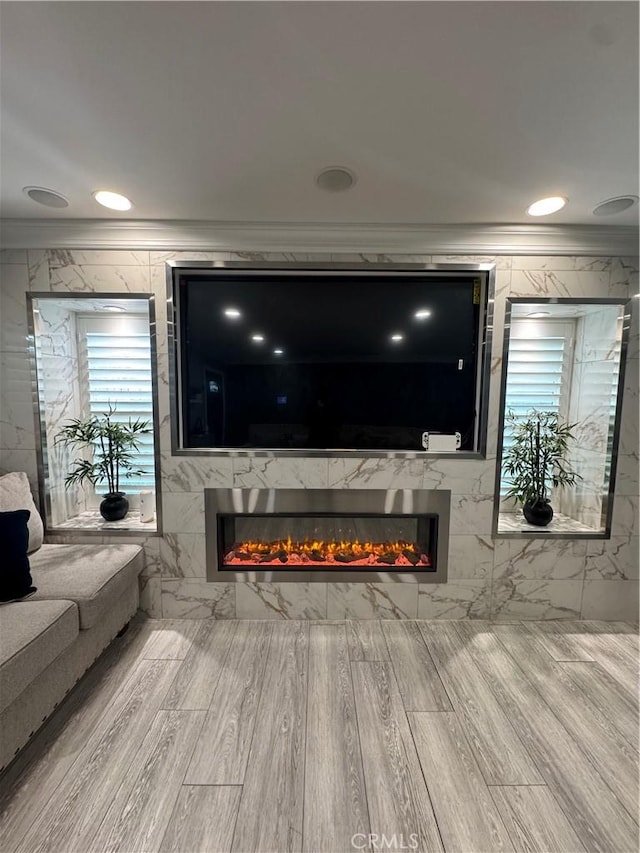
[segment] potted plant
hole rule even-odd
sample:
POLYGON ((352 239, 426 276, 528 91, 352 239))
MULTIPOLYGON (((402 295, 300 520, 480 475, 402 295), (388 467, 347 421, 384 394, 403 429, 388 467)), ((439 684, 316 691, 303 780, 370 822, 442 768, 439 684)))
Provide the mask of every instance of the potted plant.
POLYGON ((108 489, 100 505, 100 513, 106 521, 115 521, 124 518, 129 510, 128 500, 120 488, 121 475, 140 475, 145 472, 136 466, 134 454, 139 447, 141 435, 150 433, 148 421, 130 419, 126 424, 113 419, 117 409, 110 404, 108 411, 99 415, 92 415, 86 418, 71 419, 60 431, 54 442, 67 446, 89 448, 88 458, 74 460, 72 469, 65 479, 65 486, 76 484, 82 485, 86 479, 94 485, 106 481, 108 489))
POLYGON ((576 472, 571 470, 567 458, 570 442, 574 440, 573 431, 578 424, 562 424, 556 412, 531 410, 523 421, 510 411, 506 421, 512 425, 512 443, 506 451, 503 462, 503 471, 511 485, 506 494, 522 505, 524 516, 529 523, 539 526, 547 526, 553 517, 553 509, 549 501, 549 492, 552 487, 572 486, 582 477, 576 472))

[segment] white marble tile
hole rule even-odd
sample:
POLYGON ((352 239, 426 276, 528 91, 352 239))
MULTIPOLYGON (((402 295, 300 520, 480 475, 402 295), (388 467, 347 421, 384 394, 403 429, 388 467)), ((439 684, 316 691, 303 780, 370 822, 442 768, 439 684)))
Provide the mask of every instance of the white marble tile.
POLYGON ((32 401, 20 402, 15 402, 3 395, 0 399, 0 446, 31 449, 35 447, 35 420, 34 407, 32 401))
POLYGON ((558 511, 554 511, 554 515, 550 524, 543 528, 532 525, 524 518, 521 510, 512 511, 510 506, 509 509, 500 512, 498 523, 498 533, 523 533, 530 536, 544 537, 545 532, 556 534, 561 533, 591 533, 598 532, 599 524, 596 529, 578 520, 569 517, 558 511))
POLYGON ((432 262, 435 264, 491 264, 495 265, 497 269, 510 270, 514 259, 509 255, 432 255, 432 262))
POLYGON ((165 532, 159 543, 159 558, 161 574, 165 577, 180 578, 206 578, 206 537, 204 533, 171 533, 165 532))
POLYGON ((160 537, 156 536, 154 537, 149 537, 143 542, 144 560, 144 567, 141 573, 141 577, 161 577, 160 554, 160 537))
POLYGON ((327 615, 327 589, 325 583, 279 583, 246 582, 236 584, 236 617, 240 619, 325 619, 327 615))
POLYGON ((247 488, 327 488, 327 459, 322 458, 248 457, 233 457, 233 487, 247 488))
POLYGON ((35 329, 37 337, 38 355, 43 356, 75 356, 77 352, 76 339, 76 321, 75 314, 61 305, 55 300, 39 299, 37 304, 38 310, 35 319, 35 329))
POLYGON ((564 580, 528 579, 516 580, 507 576, 494 579, 492 586, 492 619, 499 621, 525 620, 572 619, 579 618, 583 580, 564 580))
POLYGON ((612 526, 611 530, 612 534, 617 536, 636 535, 640 534, 640 529, 639 510, 640 500, 637 496, 625 495, 615 495, 613 505, 612 526))
POLYGON ((367 488, 388 489, 393 488, 422 489, 424 480, 424 462, 420 459, 392 458, 330 458, 328 462, 328 484, 329 488, 347 489, 352 488, 367 488))
POLYGON ((228 251, 218 251, 208 252, 187 250, 185 251, 150 251, 150 263, 152 266, 157 265, 163 265, 170 261, 227 261, 231 259, 231 253, 228 251))
POLYGON ((107 266, 144 266, 148 267, 150 262, 150 251, 142 250, 80 250, 48 249, 47 253, 50 269, 69 266, 92 266, 96 265, 107 266))
POLYGON ((492 530, 493 504, 493 496, 473 495, 452 495, 451 504, 450 531, 452 535, 459 534, 472 534, 489 535, 492 530))
POLYGON ((616 494, 625 495, 633 495, 637 496, 640 492, 639 485, 639 465, 637 456, 627 455, 620 455, 618 458, 616 475, 615 490, 616 494))
POLYGON ((89 264, 57 267, 50 269, 50 283, 52 291, 72 291, 98 293, 102 292, 109 293, 129 292, 134 293, 150 293, 150 275, 148 266, 105 266, 89 264))
POLYGON ((607 271, 611 269, 613 261, 611 257, 560 256, 528 256, 522 255, 513 257, 512 268, 519 271, 535 271, 539 270, 560 271, 607 271))
POLYGON ((493 573, 494 551, 494 543, 489 535, 450 535, 447 575, 449 581, 464 579, 490 579, 493 573))
POLYGON ((610 281, 610 274, 608 270, 600 271, 553 270, 512 270, 511 287, 510 295, 514 297, 543 297, 605 297, 626 296, 628 285, 610 281))
POLYGON ((0 448, 0 475, 16 471, 26 473, 30 483, 32 493, 37 501, 38 491, 38 482, 36 454, 35 449, 21 448, 0 448))
POLYGON ((162 487, 164 492, 196 492, 208 488, 231 488, 233 484, 233 469, 232 458, 228 456, 202 457, 173 456, 169 453, 161 453, 162 487))
POLYGON ((201 619, 205 618, 228 619, 235 619, 235 599, 237 583, 212 583, 196 580, 174 580, 162 578, 162 618, 182 618, 201 619))
POLYGON ((29 249, 27 253, 28 257, 28 266, 29 288, 32 292, 45 292, 50 291, 49 265, 47 251, 45 250, 35 250, 29 249))
POLYGON ((586 543, 587 550, 585 578, 589 580, 636 580, 640 579, 639 565, 640 541, 638 536, 614 536, 607 540, 593 540, 586 543))
POLYGON ((162 493, 162 509, 163 529, 165 533, 205 533, 204 504, 204 492, 162 493))
POLYGON ((503 539, 495 541, 494 579, 509 578, 516 581, 526 579, 582 580, 584 574, 586 557, 586 540, 576 541, 561 539, 556 540, 542 539, 503 539))
POLYGON ((495 483, 496 465, 495 460, 469 460, 458 458, 447 458, 431 459, 427 457, 424 461, 424 470, 423 489, 448 489, 454 494, 470 494, 493 495, 495 483))
POLYGON ((140 576, 139 581, 140 595, 139 610, 148 617, 157 619, 162 618, 162 590, 161 586, 162 582, 160 577, 148 577, 140 576))
POLYGON ((0 351, 5 352, 26 350, 28 343, 27 305, 26 297, 28 290, 28 268, 24 265, 0 265, 0 351))
POLYGON ((412 583, 329 583, 327 591, 327 619, 413 619, 417 617, 418 584, 412 583))
POLYGON ((4 249, 0 251, 0 264, 28 264, 27 255, 27 251, 24 249, 4 249))
POLYGON ((582 619, 593 620, 638 622, 639 606, 639 584, 637 580, 585 580, 582 602, 582 619))
POLYGON ((418 619, 489 619, 491 611, 491 582, 487 580, 454 580, 444 584, 420 584, 418 599, 418 619))

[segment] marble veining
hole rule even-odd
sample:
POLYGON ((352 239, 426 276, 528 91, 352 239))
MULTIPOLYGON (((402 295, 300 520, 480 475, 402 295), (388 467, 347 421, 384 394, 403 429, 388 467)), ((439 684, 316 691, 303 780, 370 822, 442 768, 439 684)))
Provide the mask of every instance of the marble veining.
POLYGON ((491 614, 491 585, 490 581, 468 579, 450 581, 446 584, 420 584, 418 596, 418 619, 489 619, 491 614))
POLYGON ((218 619, 230 619, 235 618, 236 608, 236 590, 237 584, 229 583, 210 583, 194 580, 184 580, 162 579, 162 618, 187 618, 200 619, 212 617, 218 619))
POLYGON ((397 583, 382 584, 370 583, 329 583, 327 591, 327 619, 414 619, 417 615, 418 585, 397 583))
POLYGON ((236 610, 237 618, 246 619, 325 619, 327 615, 327 585, 323 583, 277 583, 247 582, 236 585, 236 610))
POLYGON ((492 594, 491 618, 499 621, 519 619, 528 620, 568 619, 578 619, 581 611, 582 580, 563 580, 529 579, 515 580, 511 577, 506 576, 493 580, 492 594))
POLYGON ((156 522, 142 522, 138 512, 131 510, 123 520, 109 522, 105 521, 97 510, 93 511, 88 510, 75 517, 70 518, 57 524, 55 529, 66 530, 135 531, 146 533, 155 532, 157 529, 156 522))

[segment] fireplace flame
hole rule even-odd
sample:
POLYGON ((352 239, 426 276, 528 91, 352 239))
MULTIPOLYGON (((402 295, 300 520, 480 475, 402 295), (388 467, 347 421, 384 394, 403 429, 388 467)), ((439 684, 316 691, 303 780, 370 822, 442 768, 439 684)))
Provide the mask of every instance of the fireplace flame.
POLYGON ((225 555, 224 562, 227 565, 251 564, 282 565, 286 564, 304 566, 324 564, 348 564, 356 566, 412 566, 419 565, 423 568, 432 565, 429 556, 423 553, 416 544, 403 541, 386 542, 332 541, 316 540, 294 541, 288 537, 268 542, 252 541, 239 542, 225 555))

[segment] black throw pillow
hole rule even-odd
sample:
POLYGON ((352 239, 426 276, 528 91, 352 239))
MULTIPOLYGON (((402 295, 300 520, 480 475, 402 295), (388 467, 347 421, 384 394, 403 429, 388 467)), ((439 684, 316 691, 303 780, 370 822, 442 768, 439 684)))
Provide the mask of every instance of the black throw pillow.
POLYGON ((37 590, 32 584, 29 559, 27 553, 29 539, 28 522, 31 511, 22 509, 8 512, 0 512, 0 602, 4 602, 18 600, 31 594, 37 590))

